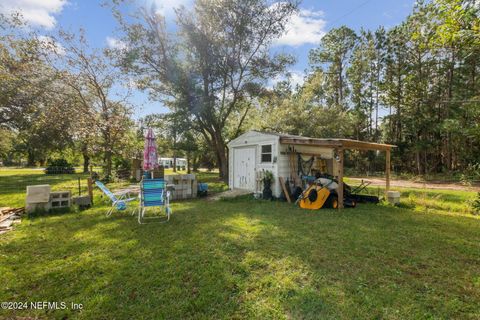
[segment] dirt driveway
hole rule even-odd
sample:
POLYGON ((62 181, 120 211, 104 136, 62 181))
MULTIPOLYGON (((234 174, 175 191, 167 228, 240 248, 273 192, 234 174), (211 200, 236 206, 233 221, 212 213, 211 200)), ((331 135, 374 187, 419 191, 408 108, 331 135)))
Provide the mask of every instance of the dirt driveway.
MULTIPOLYGON (((421 188, 434 189, 454 190, 469 191, 475 191, 480 192, 480 186, 476 185, 471 187, 466 186, 459 183, 455 183, 439 181, 429 181, 425 183, 407 180, 391 180, 390 183, 391 187, 421 188)), ((352 180, 359 184, 361 180, 372 182, 371 183, 372 186, 385 186, 385 179, 375 177, 375 178, 366 177, 364 178, 349 178, 347 179, 352 180)))

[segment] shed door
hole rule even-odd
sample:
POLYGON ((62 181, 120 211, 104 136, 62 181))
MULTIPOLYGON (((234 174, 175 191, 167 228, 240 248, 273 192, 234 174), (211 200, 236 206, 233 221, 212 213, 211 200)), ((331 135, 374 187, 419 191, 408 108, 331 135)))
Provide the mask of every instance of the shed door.
POLYGON ((234 178, 234 188, 245 189, 254 191, 255 187, 255 150, 254 146, 249 148, 234 148, 234 166, 233 170, 234 178))

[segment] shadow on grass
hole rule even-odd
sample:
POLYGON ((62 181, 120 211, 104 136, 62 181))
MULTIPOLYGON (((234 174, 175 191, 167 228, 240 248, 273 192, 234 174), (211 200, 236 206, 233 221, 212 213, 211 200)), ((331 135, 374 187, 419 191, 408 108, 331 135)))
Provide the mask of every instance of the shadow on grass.
POLYGON ((306 211, 284 203, 236 199, 209 203, 199 200, 172 204, 174 213, 170 222, 165 224, 138 225, 128 213, 116 213, 111 217, 105 217, 107 206, 97 207, 83 212, 40 217, 28 221, 0 242, 2 262, 0 276, 6 290, 0 294, 1 300, 65 301, 83 303, 83 311, 61 310, 52 312, 38 311, 20 311, 18 315, 35 315, 59 318, 143 318, 150 319, 173 318, 295 318, 312 319, 391 318, 460 317, 478 314, 479 288, 471 283, 479 274, 479 224, 467 218, 420 215, 400 208, 367 205, 340 212, 332 210, 306 211))
POLYGON ((83 174, 78 174, 50 175, 41 174, 4 175, 0 175, 0 189, 2 194, 13 194, 26 191, 27 186, 33 185, 50 184, 55 191, 56 187, 60 186, 67 189, 78 190, 78 178, 81 178, 81 186, 82 190, 86 189, 86 181, 87 175, 83 174))

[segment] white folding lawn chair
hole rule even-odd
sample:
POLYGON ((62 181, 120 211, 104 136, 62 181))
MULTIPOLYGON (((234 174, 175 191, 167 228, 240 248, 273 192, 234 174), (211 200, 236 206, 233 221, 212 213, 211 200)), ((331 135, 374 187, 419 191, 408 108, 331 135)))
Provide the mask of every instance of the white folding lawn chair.
POLYGON ((111 208, 107 211, 106 216, 110 216, 115 209, 119 211, 124 211, 127 207, 128 202, 130 202, 137 199, 136 197, 132 197, 128 196, 130 195, 129 189, 118 193, 114 193, 109 190, 103 183, 99 181, 95 181, 95 183, 109 199, 110 200, 112 204, 111 208))

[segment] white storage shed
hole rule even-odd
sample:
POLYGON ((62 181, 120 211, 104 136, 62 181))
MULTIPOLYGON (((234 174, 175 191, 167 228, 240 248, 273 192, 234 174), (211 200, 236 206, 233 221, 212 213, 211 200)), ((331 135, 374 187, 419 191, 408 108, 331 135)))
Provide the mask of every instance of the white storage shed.
MULTIPOLYGON (((373 150, 386 151, 386 188, 389 189, 390 171, 390 151, 393 145, 373 143, 347 139, 329 139, 313 138, 268 132, 250 131, 241 135, 228 143, 229 153, 229 188, 234 189, 242 189, 260 193, 263 188, 262 180, 264 169, 273 172, 272 190, 275 197, 279 197, 282 193, 282 188, 279 182, 279 178, 288 179, 299 179, 295 176, 298 171, 298 157, 305 160, 317 161, 318 166, 322 167, 322 173, 327 173, 336 177, 339 181, 338 195, 339 201, 343 199, 343 154, 345 149, 373 150)), ((343 204, 343 200, 338 203, 343 204)))

